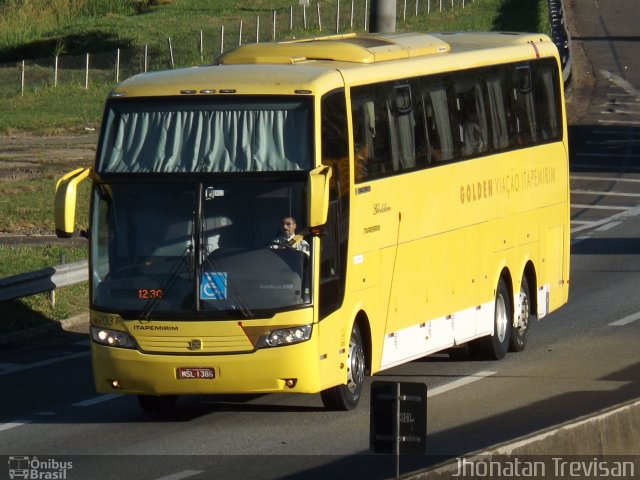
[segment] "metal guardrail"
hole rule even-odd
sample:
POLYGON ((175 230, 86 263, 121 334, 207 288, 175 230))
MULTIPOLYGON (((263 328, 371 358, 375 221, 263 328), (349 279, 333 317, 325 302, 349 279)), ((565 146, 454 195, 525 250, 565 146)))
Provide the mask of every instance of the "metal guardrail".
POLYGON ((79 261, 47 268, 0 279, 0 301, 9 300, 44 292, 54 292, 56 288, 67 286, 83 282, 88 280, 88 260, 79 261))
POLYGON ((563 74, 563 78, 565 89, 570 87, 571 81, 572 65, 573 61, 571 43, 571 38, 567 28, 564 8, 562 0, 548 0, 549 8, 549 20, 551 28, 552 39, 559 51, 563 74))

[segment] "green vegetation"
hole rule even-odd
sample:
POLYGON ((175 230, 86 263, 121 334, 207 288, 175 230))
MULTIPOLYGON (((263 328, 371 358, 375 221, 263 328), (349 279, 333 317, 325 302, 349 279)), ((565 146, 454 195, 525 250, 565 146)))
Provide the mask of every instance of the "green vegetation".
POLYGON ((0 109, 3 113, 0 117, 0 134, 12 134, 28 132, 35 134, 51 136, 59 134, 77 134, 84 133, 86 128, 97 129, 99 125, 105 98, 112 85, 103 83, 98 85, 93 85, 87 90, 77 84, 64 84, 56 87, 44 86, 33 90, 23 96, 18 93, 7 97, 0 96, 0 109))
MULTIPOLYGON (((54 166, 44 165, 34 167, 38 173, 34 178, 19 178, 4 181, 0 183, 0 216, 3 220, 0 226, 0 233, 25 234, 29 235, 34 234, 53 233, 53 214, 54 191, 56 180, 73 168, 68 164, 54 166)), ((89 182, 82 182, 78 188, 78 206, 76 223, 81 228, 87 229, 88 223, 89 182)), ((0 267, 0 273, 5 268, 0 267)))

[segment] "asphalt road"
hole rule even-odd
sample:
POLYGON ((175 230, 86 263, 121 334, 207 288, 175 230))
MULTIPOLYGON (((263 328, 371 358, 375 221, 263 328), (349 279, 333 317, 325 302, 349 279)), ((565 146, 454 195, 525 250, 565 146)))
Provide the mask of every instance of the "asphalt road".
MULTIPOLYGON (((639 10, 634 0, 583 0, 574 2, 574 46, 584 51, 572 100, 580 106, 573 109, 571 131, 572 257, 570 304, 534 325, 527 349, 500 362, 455 361, 444 355, 429 357, 385 372, 374 379, 425 382, 428 386, 428 456, 403 458, 402 471, 413 471, 448 457, 457 456, 573 419, 640 396, 640 129, 640 62, 632 51, 637 50, 639 10)), ((0 455, 36 457, 41 461, 71 462, 66 478, 138 478, 142 479, 235 478, 388 478, 394 476, 394 459, 369 453, 369 397, 356 412, 324 412, 319 396, 288 395, 181 398, 176 414, 158 419, 143 414, 132 397, 95 395, 91 377, 88 339, 85 334, 63 333, 33 342, 28 342, 0 351, 0 455)), ((8 469, 0 463, 0 478, 8 478, 8 469)))

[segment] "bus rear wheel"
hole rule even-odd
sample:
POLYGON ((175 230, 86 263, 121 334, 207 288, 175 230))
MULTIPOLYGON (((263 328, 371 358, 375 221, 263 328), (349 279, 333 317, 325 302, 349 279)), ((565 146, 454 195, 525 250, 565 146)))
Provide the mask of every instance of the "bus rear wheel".
POLYGON ((177 399, 176 395, 157 396, 149 395, 138 395, 138 401, 142 410, 149 414, 158 414, 170 412, 174 410, 177 399))
POLYGON ((339 385, 325 390, 321 392, 321 398, 326 409, 333 410, 341 410, 346 411, 356 408, 360 400, 363 388, 366 365, 366 361, 364 347, 361 333, 357 324, 353 325, 349 343, 349 348, 347 356, 347 383, 343 385, 339 385))
POLYGON ((532 312, 530 292, 527 279, 523 275, 520 288, 520 306, 518 314, 520 318, 519 317, 518 325, 512 328, 510 341, 509 350, 513 352, 518 352, 523 351, 526 345, 529 331, 533 320, 535 318, 532 312))
POLYGON ((509 348, 511 336, 512 322, 512 311, 509 290, 506 285, 504 279, 500 278, 496 291, 494 315, 494 331, 493 335, 475 340, 472 345, 474 352, 484 359, 497 360, 504 358, 509 348))

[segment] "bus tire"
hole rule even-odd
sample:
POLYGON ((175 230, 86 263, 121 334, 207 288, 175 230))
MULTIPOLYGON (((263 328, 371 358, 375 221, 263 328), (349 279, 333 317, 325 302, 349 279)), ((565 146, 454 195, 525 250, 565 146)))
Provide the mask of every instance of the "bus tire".
POLYGON ((496 291, 494 315, 494 331, 493 335, 476 340, 473 345, 475 351, 480 358, 490 360, 499 360, 505 357, 509 347, 511 335, 512 317, 512 311, 509 291, 503 278, 500 278, 496 291))
POLYGON ((366 364, 365 352, 361 333, 357 324, 354 324, 350 337, 349 346, 347 357, 347 384, 332 387, 321 392, 321 396, 323 404, 328 410, 339 410, 346 411, 355 409, 360 401, 363 389, 366 364))
POLYGON ((530 292, 526 276, 523 276, 520 288, 520 310, 519 314, 521 318, 519 327, 512 326, 509 346, 509 350, 513 352, 518 352, 523 351, 526 345, 529 332, 532 322, 535 318, 531 308, 531 301, 530 292))
POLYGON ((138 395, 138 402, 143 411, 149 414, 158 414, 170 412, 174 410, 177 399, 176 395, 157 396, 149 395, 138 395))

